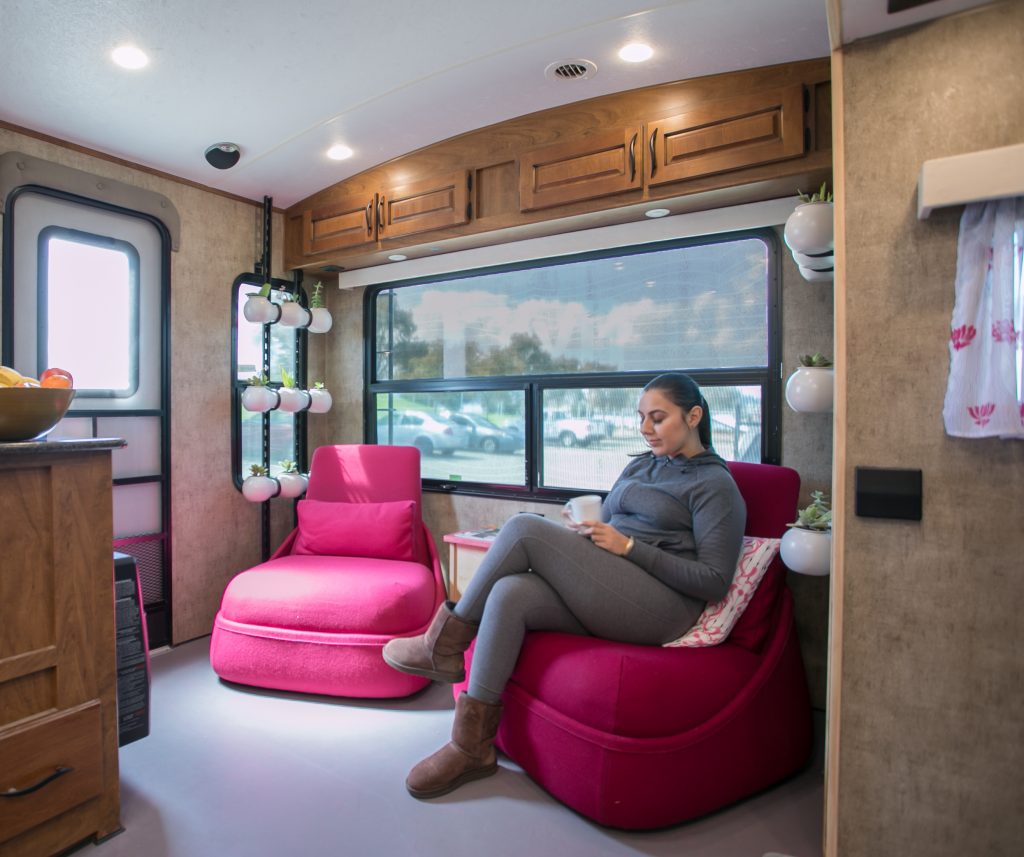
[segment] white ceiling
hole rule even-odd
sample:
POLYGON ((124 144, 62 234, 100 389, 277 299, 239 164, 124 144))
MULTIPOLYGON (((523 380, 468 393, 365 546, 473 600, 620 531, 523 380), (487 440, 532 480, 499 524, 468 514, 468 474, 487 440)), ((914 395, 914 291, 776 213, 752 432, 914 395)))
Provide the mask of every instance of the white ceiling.
MULTIPOLYGON (((255 200, 269 194, 283 208, 320 189, 394 157, 463 132, 556 105, 656 83, 828 55, 826 0, 380 0, 375 3, 327 0, 0 0, 0 120, 255 200), (552 61, 587 58, 599 68, 594 78, 569 83, 547 79, 543 71, 552 61), (128 41, 149 53, 150 66, 137 72, 122 71, 109 60, 110 49, 128 41), (237 166, 222 172, 205 163, 204 149, 221 140, 240 144, 242 156, 237 166), (630 41, 646 41, 656 50, 651 61, 632 65, 617 58, 618 48, 630 41), (332 162, 323 153, 340 141, 356 152, 348 161, 332 162)), ((882 5, 886 0, 847 0, 844 5, 882 5)), ((971 0, 939 0, 934 6, 971 0)))

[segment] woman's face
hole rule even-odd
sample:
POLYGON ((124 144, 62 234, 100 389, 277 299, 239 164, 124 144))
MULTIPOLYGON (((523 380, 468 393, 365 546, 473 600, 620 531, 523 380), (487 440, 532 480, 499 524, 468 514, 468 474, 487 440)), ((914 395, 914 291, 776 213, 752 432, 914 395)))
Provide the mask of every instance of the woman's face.
POLYGON ((674 457, 680 454, 690 457, 702 451, 697 426, 703 414, 701 407, 696 405, 687 413, 668 398, 659 390, 653 389, 644 392, 639 400, 638 411, 640 418, 640 433, 655 455, 674 457))

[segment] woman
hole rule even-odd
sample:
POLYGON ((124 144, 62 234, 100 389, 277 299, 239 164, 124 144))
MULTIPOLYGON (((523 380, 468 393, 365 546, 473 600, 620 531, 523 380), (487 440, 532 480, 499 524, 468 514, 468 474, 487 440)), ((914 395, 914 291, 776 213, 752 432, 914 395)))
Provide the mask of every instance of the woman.
POLYGON ((641 435, 651 450, 631 460, 613 486, 602 508, 602 521, 575 522, 563 508, 564 526, 531 514, 515 516, 504 525, 457 604, 443 603, 424 636, 392 640, 383 648, 386 662, 399 671, 451 683, 464 680, 464 652, 477 637, 468 691, 458 697, 451 743, 414 766, 405 783, 412 796, 423 799, 441 796, 468 781, 490 775, 498 769, 493 742, 501 715, 501 694, 517 660, 526 630, 550 630, 656 646, 680 637, 694 624, 708 602, 718 601, 727 593, 739 555, 745 523, 745 506, 726 465, 711 448, 709 408, 696 383, 686 374, 670 373, 656 377, 644 389, 638 405, 641 435))

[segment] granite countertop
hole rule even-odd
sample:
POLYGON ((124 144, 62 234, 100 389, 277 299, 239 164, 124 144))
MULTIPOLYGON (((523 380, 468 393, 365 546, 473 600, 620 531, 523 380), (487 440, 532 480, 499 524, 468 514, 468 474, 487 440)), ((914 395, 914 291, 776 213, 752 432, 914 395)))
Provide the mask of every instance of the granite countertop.
POLYGON ((0 442, 0 457, 6 457, 24 455, 57 454, 65 454, 69 452, 82 452, 106 450, 111 450, 125 446, 126 440, 119 438, 91 438, 73 439, 69 438, 54 440, 38 440, 11 442, 0 442))

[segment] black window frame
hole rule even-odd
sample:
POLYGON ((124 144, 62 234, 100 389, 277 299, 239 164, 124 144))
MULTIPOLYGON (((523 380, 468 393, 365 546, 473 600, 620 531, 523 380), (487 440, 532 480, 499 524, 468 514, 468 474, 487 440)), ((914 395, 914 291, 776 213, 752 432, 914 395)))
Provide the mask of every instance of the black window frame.
POLYGON ((525 397, 525 441, 526 485, 517 486, 423 478, 424 491, 559 503, 582 493, 606 493, 598 489, 547 488, 540 483, 543 470, 542 400, 545 389, 629 388, 642 386, 662 372, 677 371, 686 372, 703 387, 746 385, 762 387, 761 462, 781 464, 782 345, 781 258, 778 235, 771 228, 758 228, 624 246, 381 283, 365 289, 363 306, 364 342, 364 442, 377 443, 376 396, 383 393, 416 393, 523 390, 525 397), (606 372, 384 381, 374 380, 377 294, 388 290, 605 258, 613 258, 685 247, 727 243, 751 238, 763 241, 767 249, 767 307, 768 358, 766 366, 714 369, 667 365, 655 371, 606 372))

